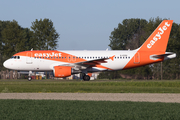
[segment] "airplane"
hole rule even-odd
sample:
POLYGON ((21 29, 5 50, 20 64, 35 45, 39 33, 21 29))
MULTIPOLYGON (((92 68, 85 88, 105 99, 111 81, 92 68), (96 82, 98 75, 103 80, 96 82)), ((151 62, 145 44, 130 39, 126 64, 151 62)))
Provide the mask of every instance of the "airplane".
POLYGON ((31 81, 32 77, 32 71, 49 71, 53 72, 55 77, 62 78, 70 76, 73 74, 83 73, 83 81, 89 81, 90 79, 89 73, 105 71, 122 70, 138 67, 164 61, 165 60, 171 59, 176 57, 176 53, 170 52, 166 52, 169 37, 173 22, 173 20, 163 20, 160 24, 143 44, 138 48, 134 50, 109 50, 103 51, 99 50, 97 51, 77 50, 79 51, 73 50, 66 51, 54 50, 37 50, 25 51, 14 54, 11 58, 7 60, 3 63, 4 67, 9 69, 21 71, 29 71, 29 75, 28 80, 31 81))

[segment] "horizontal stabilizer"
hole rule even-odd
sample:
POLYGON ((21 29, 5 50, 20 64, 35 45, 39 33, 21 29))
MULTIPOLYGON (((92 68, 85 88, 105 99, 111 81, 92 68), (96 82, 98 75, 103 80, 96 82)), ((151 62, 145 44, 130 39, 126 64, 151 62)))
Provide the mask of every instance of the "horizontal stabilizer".
POLYGON ((150 56, 150 58, 151 60, 164 59, 164 60, 171 59, 176 57, 176 53, 170 52, 166 52, 165 54, 153 55, 150 56))

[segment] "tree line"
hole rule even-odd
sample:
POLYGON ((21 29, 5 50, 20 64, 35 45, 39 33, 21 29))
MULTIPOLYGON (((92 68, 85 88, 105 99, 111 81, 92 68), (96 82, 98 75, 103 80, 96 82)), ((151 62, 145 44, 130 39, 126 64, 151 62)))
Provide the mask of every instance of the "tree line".
POLYGON ((16 20, 10 21, 1 21, 0 19, 0 68, 1 70, 5 69, 3 66, 3 62, 14 54, 22 51, 31 50, 32 48, 35 50, 53 50, 57 48, 57 44, 59 36, 60 36, 56 31, 54 25, 53 27, 53 22, 49 19, 45 19, 47 18, 43 19, 39 19, 41 20, 36 19, 33 23, 32 21, 32 26, 29 28, 24 28, 20 26, 16 20))
MULTIPOLYGON (((180 50, 180 24, 174 23, 173 23, 169 39, 168 44, 166 51, 172 52, 176 53, 177 57, 173 59, 162 62, 162 72, 161 69, 161 63, 157 63, 137 68, 130 69, 128 70, 118 71, 108 72, 104 72, 99 75, 99 78, 103 78, 116 79, 122 77, 134 79, 179 79, 180 77, 180 56, 179 58, 180 50)), ((132 50, 137 48, 141 46, 150 35, 157 27, 157 26, 164 20, 158 17, 156 18, 152 18, 148 21, 144 19, 125 19, 120 23, 119 23, 117 28, 114 28, 114 29, 109 37, 110 43, 109 45, 112 50, 126 50, 130 49, 132 50)))

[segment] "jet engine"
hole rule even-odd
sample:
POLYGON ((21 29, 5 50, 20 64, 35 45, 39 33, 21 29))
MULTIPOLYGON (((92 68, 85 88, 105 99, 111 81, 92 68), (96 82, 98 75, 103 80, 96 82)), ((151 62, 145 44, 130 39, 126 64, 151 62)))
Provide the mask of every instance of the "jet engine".
POLYGON ((56 77, 66 77, 71 76, 72 72, 72 67, 68 66, 54 66, 54 70, 53 70, 55 78, 56 77))

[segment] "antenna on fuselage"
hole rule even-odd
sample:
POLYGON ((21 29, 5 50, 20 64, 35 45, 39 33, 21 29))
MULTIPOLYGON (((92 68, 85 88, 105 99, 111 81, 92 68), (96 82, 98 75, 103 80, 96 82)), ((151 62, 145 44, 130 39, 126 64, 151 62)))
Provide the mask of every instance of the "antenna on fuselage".
POLYGON ((108 51, 108 48, 105 50, 108 51))
POLYGON ((30 50, 33 51, 33 48, 30 50))

